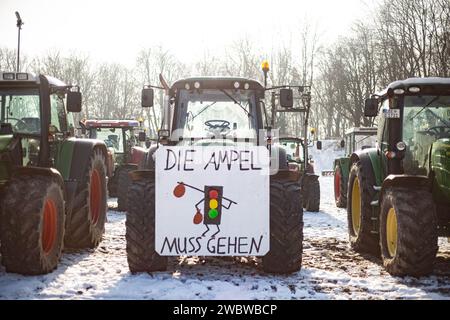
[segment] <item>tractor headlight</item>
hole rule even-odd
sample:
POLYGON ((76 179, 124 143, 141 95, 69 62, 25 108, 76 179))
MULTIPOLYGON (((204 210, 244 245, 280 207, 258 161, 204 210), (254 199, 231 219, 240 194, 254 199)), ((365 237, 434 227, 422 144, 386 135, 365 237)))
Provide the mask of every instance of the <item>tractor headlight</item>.
POLYGON ((397 143, 396 146, 399 151, 405 151, 406 149, 406 143, 402 141, 401 141, 397 143))
POLYGON ((186 82, 185 87, 186 90, 190 90, 190 85, 191 84, 187 83, 186 82))
POLYGON ((194 85, 195 89, 200 89, 200 85, 201 87, 200 82, 196 81, 198 82, 195 82, 194 85))
POLYGON ((240 83, 239 82, 235 82, 234 84, 234 88, 237 89, 239 89, 240 85, 240 83))
POLYGON ((406 92, 405 91, 404 89, 395 89, 394 92, 394 94, 398 95, 402 95, 406 92))
POLYGON ((421 91, 420 87, 411 87, 407 90, 409 90, 409 92, 414 93, 419 93, 421 91))

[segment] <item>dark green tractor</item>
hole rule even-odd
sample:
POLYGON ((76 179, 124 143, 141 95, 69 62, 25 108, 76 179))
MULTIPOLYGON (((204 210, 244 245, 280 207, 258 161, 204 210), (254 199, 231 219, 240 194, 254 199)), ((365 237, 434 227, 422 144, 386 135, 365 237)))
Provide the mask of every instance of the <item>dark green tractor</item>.
POLYGON ((426 275, 432 271, 435 258, 438 248, 438 237, 450 237, 450 78, 416 78, 392 83, 385 90, 366 101, 365 116, 374 117, 379 113, 377 148, 356 151, 351 157, 351 168, 348 187, 348 222, 351 246, 357 251, 364 252, 380 253, 385 267, 392 275, 403 276, 407 275, 418 276, 426 275))
POLYGON ((81 112, 81 93, 53 77, 23 73, 0 73, 0 226, 1 260, 7 271, 29 275, 49 273, 56 268, 63 248, 93 248, 98 245, 104 232, 107 205, 106 174, 106 147, 103 141, 74 138, 74 124, 71 112, 81 112))
POLYGON ((334 191, 336 206, 340 208, 347 208, 347 188, 350 169, 350 157, 355 151, 367 149, 375 146, 376 142, 377 128, 353 128, 345 134, 344 138, 341 142, 341 147, 345 149, 345 157, 335 159, 334 164, 334 191))
MULTIPOLYGON (((288 159, 289 165, 297 166, 300 172, 300 183, 302 192, 301 192, 303 207, 310 212, 319 212, 320 208, 320 187, 319 176, 315 174, 314 166, 312 161, 312 157, 308 156, 308 148, 312 146, 305 143, 304 139, 296 138, 284 137, 279 139, 281 145, 286 151, 288 159)), ((319 151, 321 148, 321 143, 319 142, 317 145, 319 151)))

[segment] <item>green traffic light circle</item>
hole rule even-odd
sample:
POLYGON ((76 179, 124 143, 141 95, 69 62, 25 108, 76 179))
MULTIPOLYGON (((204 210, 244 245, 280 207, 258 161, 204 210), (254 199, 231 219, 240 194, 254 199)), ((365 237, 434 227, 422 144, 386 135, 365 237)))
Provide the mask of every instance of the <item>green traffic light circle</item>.
POLYGON ((210 211, 209 209, 208 215, 210 219, 214 219, 218 217, 219 214, 217 210, 215 209, 211 209, 210 211))

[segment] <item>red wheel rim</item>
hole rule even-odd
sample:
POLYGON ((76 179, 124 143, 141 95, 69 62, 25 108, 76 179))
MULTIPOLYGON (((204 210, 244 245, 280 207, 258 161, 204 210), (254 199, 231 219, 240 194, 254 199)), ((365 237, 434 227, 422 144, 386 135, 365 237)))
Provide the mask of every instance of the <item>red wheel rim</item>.
POLYGON ((45 202, 44 207, 43 218, 41 239, 42 243, 42 248, 45 254, 48 254, 53 248, 55 243, 57 230, 57 209, 54 201, 48 198, 45 202))
POLYGON ((337 168, 335 169, 334 180, 334 184, 335 200, 338 201, 340 200, 340 192, 341 176, 339 168, 337 168))
POLYGON ((91 174, 90 183, 90 208, 91 220, 94 225, 98 222, 100 214, 100 207, 102 199, 102 195, 101 180, 98 170, 94 169, 91 174))

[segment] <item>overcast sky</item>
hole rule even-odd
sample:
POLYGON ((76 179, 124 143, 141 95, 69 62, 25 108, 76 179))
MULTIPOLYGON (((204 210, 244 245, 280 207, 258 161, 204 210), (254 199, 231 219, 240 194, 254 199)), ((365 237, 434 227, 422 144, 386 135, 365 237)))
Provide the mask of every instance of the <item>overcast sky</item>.
POLYGON ((95 61, 118 62, 130 65, 134 64, 137 52, 142 48, 160 45, 169 49, 184 62, 191 62, 206 49, 219 55, 224 47, 239 37, 247 36, 254 39, 263 47, 267 48, 280 39, 297 30, 306 17, 313 23, 317 23, 322 34, 322 40, 327 42, 348 32, 353 21, 364 18, 368 10, 368 4, 377 0, 237 0, 165 0, 161 1, 149 0, 75 0, 0 0, 0 46, 12 48, 17 47, 17 32, 15 11, 19 11, 25 24, 22 30, 21 50, 28 55, 43 54, 50 50, 57 48, 65 52, 76 51, 89 54, 95 61))

